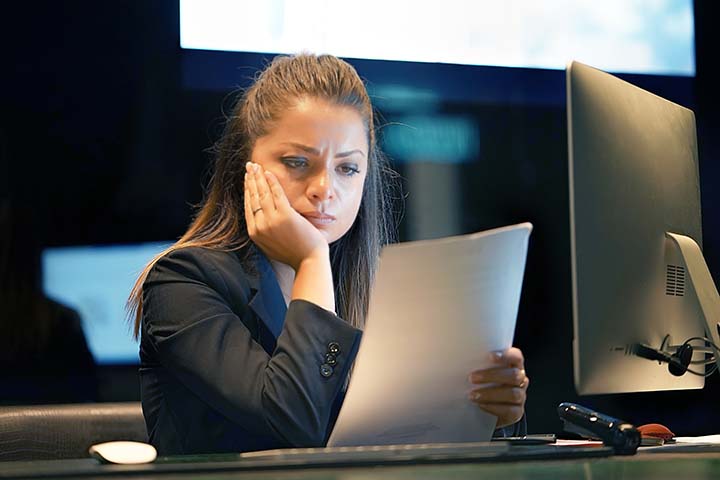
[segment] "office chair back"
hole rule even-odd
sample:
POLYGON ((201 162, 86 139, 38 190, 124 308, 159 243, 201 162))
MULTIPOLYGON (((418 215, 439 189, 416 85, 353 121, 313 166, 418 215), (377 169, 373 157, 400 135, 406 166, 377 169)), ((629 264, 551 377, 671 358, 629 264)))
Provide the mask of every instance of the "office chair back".
POLYGON ((140 403, 135 401, 125 403, 104 403, 82 404, 15 406, 0 407, 0 461, 82 458, 88 457, 88 449, 91 445, 108 441, 123 440, 148 442, 146 428, 140 403))

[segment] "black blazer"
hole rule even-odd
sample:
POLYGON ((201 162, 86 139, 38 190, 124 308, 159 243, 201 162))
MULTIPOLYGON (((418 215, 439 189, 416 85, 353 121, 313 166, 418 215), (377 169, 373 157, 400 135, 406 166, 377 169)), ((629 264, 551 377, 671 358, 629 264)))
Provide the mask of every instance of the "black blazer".
POLYGON ((156 263, 144 283, 140 355, 141 399, 150 441, 161 455, 213 452, 238 452, 287 447, 324 446, 342 401, 341 390, 358 348, 361 332, 330 312, 310 302, 295 299, 287 308, 271 266, 262 254, 256 254, 246 269, 238 254, 201 248, 184 248, 168 254, 156 263))

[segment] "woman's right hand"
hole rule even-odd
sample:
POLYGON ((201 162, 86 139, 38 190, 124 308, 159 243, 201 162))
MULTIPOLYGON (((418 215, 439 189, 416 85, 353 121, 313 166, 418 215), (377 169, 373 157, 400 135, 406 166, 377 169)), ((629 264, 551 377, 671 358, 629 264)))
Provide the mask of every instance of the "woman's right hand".
POLYGON ((305 218, 292 208, 277 178, 269 171, 263 171, 260 165, 247 161, 244 185, 244 201, 245 217, 249 235, 252 240, 269 258, 289 265, 297 272, 302 262, 307 259, 328 257, 328 243, 323 234, 305 218))

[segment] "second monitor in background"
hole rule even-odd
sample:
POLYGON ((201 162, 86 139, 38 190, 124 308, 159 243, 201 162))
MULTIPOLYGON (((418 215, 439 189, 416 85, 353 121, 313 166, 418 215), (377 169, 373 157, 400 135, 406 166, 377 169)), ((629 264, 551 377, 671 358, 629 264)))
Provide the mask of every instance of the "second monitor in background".
POLYGON ((169 246, 172 242, 154 242, 138 244, 54 247, 45 249, 42 253, 43 289, 46 295, 79 311, 88 345, 97 365, 126 365, 139 363, 138 344, 132 337, 131 329, 128 323, 125 305, 133 285, 143 267, 156 255, 169 246))

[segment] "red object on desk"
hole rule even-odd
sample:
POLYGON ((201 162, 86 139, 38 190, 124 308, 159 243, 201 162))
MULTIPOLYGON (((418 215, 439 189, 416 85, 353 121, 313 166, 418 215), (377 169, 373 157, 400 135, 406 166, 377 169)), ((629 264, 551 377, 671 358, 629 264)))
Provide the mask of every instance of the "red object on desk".
POLYGON ((675 434, 667 427, 663 425, 655 423, 648 424, 642 425, 636 428, 641 432, 641 437, 649 437, 660 438, 667 441, 675 437, 675 434))

